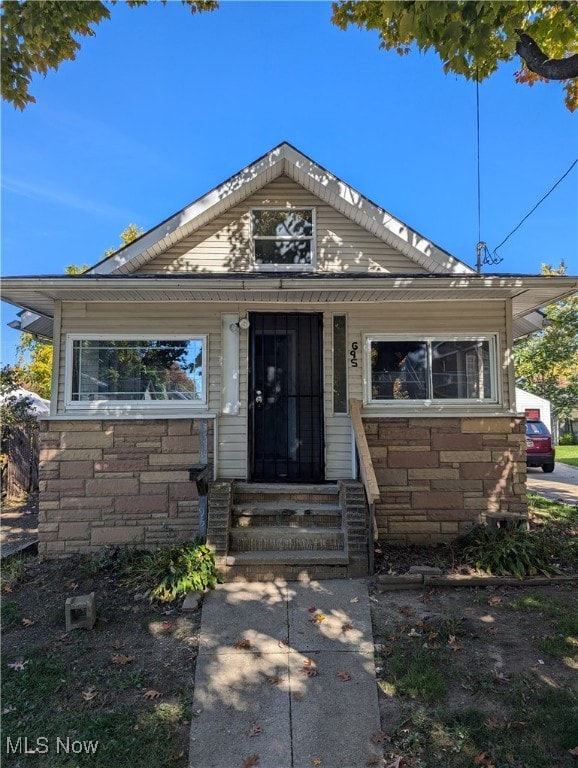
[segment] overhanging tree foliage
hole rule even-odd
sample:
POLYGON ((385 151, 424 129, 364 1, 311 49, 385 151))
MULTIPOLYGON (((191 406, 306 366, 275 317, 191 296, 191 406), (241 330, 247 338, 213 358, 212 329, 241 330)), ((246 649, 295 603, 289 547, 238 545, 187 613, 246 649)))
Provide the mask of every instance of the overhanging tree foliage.
MULTIPOLYGON (((25 387, 47 399, 51 397, 51 382, 53 358, 53 347, 52 340, 38 338, 24 331, 20 335, 17 351, 17 363, 16 370, 25 387)), ((142 235, 144 231, 136 225, 131 223, 120 235, 121 243, 115 248, 108 249, 105 253, 106 258, 110 256, 120 248, 132 242, 142 235)), ((69 275, 83 274, 90 266, 85 264, 81 266, 69 265, 64 272, 69 275)))
MULTIPOLYGON (((35 73, 46 75, 50 69, 56 70, 63 61, 75 59, 80 46, 77 37, 95 36, 94 26, 110 18, 110 11, 106 4, 97 0, 3 0, 1 12, 2 46, 1 57, 1 97, 21 110, 29 104, 35 102, 35 98, 29 93, 29 85, 35 73)), ((193 13, 214 10, 219 5, 213 0, 181 0, 193 13)), ((147 0, 125 0, 129 7, 148 5, 147 0)), ((113 6, 118 0, 109 0, 108 5, 113 6)), ((168 1, 160 0, 163 5, 168 1)))
POLYGON ((382 48, 406 55, 414 42, 421 51, 432 49, 441 57, 445 71, 481 81, 496 71, 501 62, 509 61, 517 55, 522 59, 521 69, 516 73, 516 81, 532 85, 539 79, 565 80, 566 106, 572 111, 578 108, 578 6, 575 2, 506 2, 458 0, 409 0, 365 1, 340 0, 333 4, 332 22, 343 29, 353 24, 365 29, 378 31, 382 48))
MULTIPOLYGON (((543 330, 519 341, 516 345, 514 351, 516 381, 518 386, 550 401, 557 417, 562 420, 569 419, 578 402, 578 294, 545 307, 544 312, 547 323, 543 330)), ((563 263, 556 269, 546 265, 542 265, 542 275, 562 275, 567 272, 563 263)))

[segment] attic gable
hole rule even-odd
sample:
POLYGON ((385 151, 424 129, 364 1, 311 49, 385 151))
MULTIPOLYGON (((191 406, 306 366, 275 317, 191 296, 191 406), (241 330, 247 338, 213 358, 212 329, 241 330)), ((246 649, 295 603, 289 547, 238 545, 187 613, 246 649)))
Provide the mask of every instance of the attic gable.
POLYGON ((281 175, 285 175, 389 246, 403 254, 422 269, 432 273, 445 273, 470 274, 473 270, 397 219, 287 143, 283 143, 226 181, 146 233, 140 238, 89 270, 87 274, 129 274, 143 270, 154 259, 250 196, 281 175))

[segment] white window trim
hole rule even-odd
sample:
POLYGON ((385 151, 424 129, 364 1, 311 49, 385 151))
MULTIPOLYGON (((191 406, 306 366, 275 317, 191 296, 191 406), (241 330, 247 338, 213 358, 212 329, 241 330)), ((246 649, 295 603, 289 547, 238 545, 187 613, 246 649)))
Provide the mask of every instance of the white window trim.
POLYGON ((302 272, 309 271, 314 271, 316 268, 316 245, 317 241, 316 232, 316 208, 312 206, 303 205, 305 206, 254 206, 250 209, 249 228, 249 234, 251 246, 251 256, 254 271, 261 271, 265 272, 278 271, 302 272), (311 263, 294 265, 290 264, 257 264, 255 258, 255 239, 252 232, 253 212, 263 210, 281 211, 302 210, 310 210, 312 214, 312 235, 300 238, 285 236, 262 236, 257 239, 270 240, 287 240, 308 239, 311 243, 311 263))
POLYGON ((66 334, 65 365, 65 390, 64 403, 66 411, 113 411, 117 409, 134 412, 165 411, 202 410, 206 410, 208 402, 208 383, 207 379, 208 365, 208 334, 118 334, 103 332, 104 333, 66 334), (73 355, 73 342, 82 340, 90 341, 94 340, 115 341, 147 341, 151 340, 182 341, 201 341, 203 346, 203 363, 202 368, 203 400, 189 401, 177 400, 152 400, 148 401, 106 400, 72 401, 73 355))
POLYGON ((495 407, 502 404, 502 396, 500 368, 498 363, 501 358, 499 333, 473 334, 448 334, 414 333, 382 334, 364 334, 363 375, 364 407, 371 409, 380 409, 404 411, 413 410, 424 410, 434 407, 438 409, 455 409, 473 406, 477 409, 484 406, 495 407), (489 341, 490 379, 492 391, 492 398, 452 398, 397 400, 372 400, 371 352, 371 343, 376 341, 415 341, 434 342, 457 341, 489 341))

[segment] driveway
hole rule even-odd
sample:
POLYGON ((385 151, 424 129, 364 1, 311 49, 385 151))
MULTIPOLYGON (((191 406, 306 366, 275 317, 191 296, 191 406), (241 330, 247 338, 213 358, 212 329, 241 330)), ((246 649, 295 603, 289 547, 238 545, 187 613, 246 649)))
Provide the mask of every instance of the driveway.
POLYGON ((564 464, 557 461, 554 472, 547 474, 543 472, 541 468, 527 468, 527 483, 528 491, 537 493, 543 496, 557 501, 561 501, 572 506, 578 505, 578 467, 564 464))

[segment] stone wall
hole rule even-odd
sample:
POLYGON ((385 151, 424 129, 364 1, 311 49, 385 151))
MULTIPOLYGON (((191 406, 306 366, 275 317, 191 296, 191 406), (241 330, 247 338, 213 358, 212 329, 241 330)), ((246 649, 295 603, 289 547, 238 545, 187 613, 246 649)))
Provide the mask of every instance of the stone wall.
POLYGON ((198 497, 195 483, 189 480, 188 467, 196 463, 212 463, 213 425, 211 420, 192 419, 49 421, 41 422, 40 441, 40 482, 39 553, 48 557, 80 552, 94 552, 107 545, 134 545, 146 547, 188 540, 196 535, 198 528, 198 497), (207 429, 206 448, 201 433, 207 429))
POLYGON ((364 418, 364 426, 381 494, 381 501, 376 506, 376 518, 380 534, 386 542, 433 544, 450 539, 466 531, 476 523, 484 522, 487 514, 497 513, 527 515, 526 490, 525 437, 524 420, 510 417, 456 418, 364 418))

